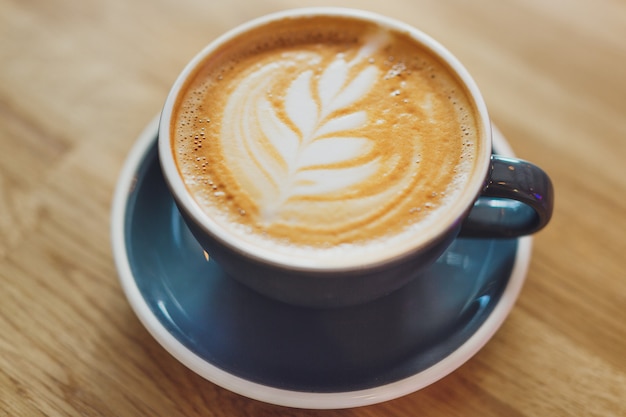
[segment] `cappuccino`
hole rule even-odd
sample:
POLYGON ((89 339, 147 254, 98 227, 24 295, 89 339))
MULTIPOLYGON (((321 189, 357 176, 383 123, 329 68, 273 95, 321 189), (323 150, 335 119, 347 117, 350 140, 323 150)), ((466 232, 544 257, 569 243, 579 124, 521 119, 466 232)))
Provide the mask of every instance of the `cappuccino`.
POLYGON ((225 229, 247 241, 282 251, 341 251, 346 247, 376 247, 424 233, 437 222, 449 223, 450 211, 475 170, 482 132, 471 96, 452 70, 425 46, 407 34, 354 18, 337 16, 295 16, 256 27, 228 40, 205 58, 186 81, 177 97, 170 125, 171 145, 176 165, 186 187, 202 210, 225 229))

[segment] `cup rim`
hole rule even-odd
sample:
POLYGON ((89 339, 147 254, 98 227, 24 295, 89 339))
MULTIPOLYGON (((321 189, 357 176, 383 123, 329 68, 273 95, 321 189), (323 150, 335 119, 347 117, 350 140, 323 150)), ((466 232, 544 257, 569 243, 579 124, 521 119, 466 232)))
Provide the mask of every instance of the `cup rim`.
POLYGON ((263 263, 301 271, 342 271, 374 268, 401 260, 436 241, 458 225, 484 187, 491 154, 491 125, 486 105, 476 83, 467 70, 449 50, 426 33, 402 21, 376 13, 364 10, 340 7, 307 7, 285 10, 261 16, 233 28, 211 41, 187 63, 176 79, 168 94, 159 119, 158 142, 158 154, 166 182, 179 206, 202 231, 232 250, 246 257, 263 263), (311 256, 299 256, 292 253, 284 253, 252 243, 240 238, 206 214, 188 190, 180 176, 171 147, 170 127, 172 110, 187 80, 207 57, 228 41, 255 28, 275 21, 311 17, 315 16, 330 16, 354 18, 374 23, 383 28, 407 34, 440 59, 456 76, 468 93, 470 99, 475 107, 477 123, 481 132, 478 136, 483 139, 479 145, 474 167, 464 191, 444 214, 444 218, 435 225, 429 226, 419 240, 394 245, 395 250, 382 253, 368 253, 366 258, 358 251, 352 256, 334 256, 330 259, 311 256))

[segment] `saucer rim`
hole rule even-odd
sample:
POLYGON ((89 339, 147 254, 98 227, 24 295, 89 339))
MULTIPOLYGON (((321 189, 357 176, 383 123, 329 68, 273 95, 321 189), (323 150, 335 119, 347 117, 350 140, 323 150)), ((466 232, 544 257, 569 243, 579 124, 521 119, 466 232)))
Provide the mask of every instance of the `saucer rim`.
MULTIPOLYGON (((167 329, 154 314, 139 289, 130 265, 125 239, 125 223, 127 203, 137 178, 138 170, 158 133, 159 116, 155 116, 142 131, 129 153, 120 172, 114 193, 111 214, 111 235, 114 259, 122 288, 134 312, 144 327, 164 349, 185 366, 205 379, 223 388, 249 398, 281 406, 311 409, 336 409, 357 407, 384 402, 421 390, 450 374, 469 360, 489 341, 504 322, 517 299, 525 281, 532 251, 532 236, 519 238, 514 262, 509 279, 500 298, 489 315, 476 331, 462 344, 450 354, 435 364, 406 378, 374 387, 352 391, 330 392, 306 392, 268 386, 231 374, 195 354, 173 335, 167 329)), ((498 129, 492 125, 494 147, 503 155, 514 156, 512 149, 498 129)))

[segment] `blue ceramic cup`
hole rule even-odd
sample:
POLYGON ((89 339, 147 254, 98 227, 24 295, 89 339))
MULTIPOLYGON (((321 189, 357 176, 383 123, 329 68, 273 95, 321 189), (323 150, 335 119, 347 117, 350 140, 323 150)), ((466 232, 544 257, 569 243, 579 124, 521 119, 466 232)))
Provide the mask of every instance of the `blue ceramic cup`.
POLYGON ((433 263, 458 236, 512 238, 535 233, 550 221, 553 205, 553 188, 547 174, 532 163, 492 154, 492 139, 491 124, 485 104, 475 83, 460 62, 435 40, 409 25, 378 15, 357 10, 330 8, 313 8, 286 11, 260 18, 236 28, 212 42, 187 65, 172 87, 162 112, 159 129, 159 157, 167 184, 186 223, 197 240, 206 251, 230 276, 258 292, 274 299, 296 305, 321 308, 348 306, 366 302, 388 294, 419 277, 421 271, 433 263), (173 150, 171 125, 180 94, 187 81, 207 58, 217 53, 230 41, 275 21, 293 18, 295 25, 302 16, 321 16, 347 17, 372 23, 381 27, 404 33, 429 50, 452 71, 472 100, 477 120, 479 144, 475 164, 462 191, 428 233, 416 233, 409 243, 366 257, 351 254, 348 247, 345 256, 330 262, 322 256, 285 254, 271 247, 252 243, 224 227, 220 219, 207 214, 190 193, 181 177, 173 150))

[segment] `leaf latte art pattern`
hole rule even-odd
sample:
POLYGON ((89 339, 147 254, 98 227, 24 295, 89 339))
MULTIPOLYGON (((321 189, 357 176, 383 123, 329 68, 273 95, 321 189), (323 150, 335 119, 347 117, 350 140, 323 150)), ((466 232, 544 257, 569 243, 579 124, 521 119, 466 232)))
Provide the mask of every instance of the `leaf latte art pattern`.
POLYGON ((323 17, 323 21, 304 19, 294 26, 291 21, 278 22, 276 29, 264 28, 251 46, 248 39, 234 41, 207 58, 181 95, 173 129, 178 167, 189 191, 207 215, 227 231, 261 247, 273 247, 282 253, 304 253, 313 249, 332 254, 346 246, 363 248, 386 247, 431 229, 460 194, 473 168, 477 131, 471 103, 450 70, 408 35, 356 22, 323 17))
POLYGON ((379 170, 379 160, 372 152, 372 140, 359 131, 369 122, 367 112, 353 105, 365 97, 381 74, 377 67, 363 62, 362 54, 347 62, 340 54, 317 75, 313 68, 324 64, 321 57, 310 51, 284 55, 282 59, 255 69, 238 85, 227 103, 222 124, 222 144, 226 161, 242 186, 258 203, 262 219, 269 224, 278 218, 288 219, 290 206, 299 200, 328 200, 344 198, 348 190, 356 190, 379 170), (276 101, 271 92, 277 91, 276 85, 291 75, 292 80, 276 101), (302 71, 293 76, 296 67, 302 71), (307 68, 302 72, 303 62, 307 68))

